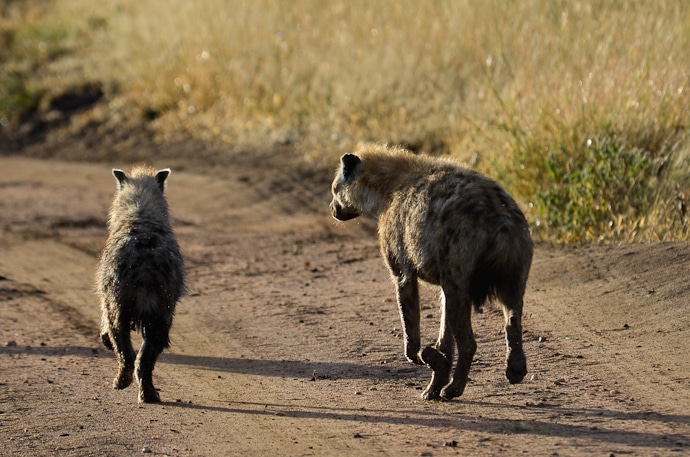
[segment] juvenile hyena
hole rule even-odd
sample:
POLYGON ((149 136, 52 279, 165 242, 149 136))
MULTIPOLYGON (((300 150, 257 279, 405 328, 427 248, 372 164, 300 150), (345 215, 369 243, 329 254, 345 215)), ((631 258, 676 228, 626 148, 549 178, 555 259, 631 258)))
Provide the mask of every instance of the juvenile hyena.
POLYGON ((168 207, 164 193, 166 180, 171 169, 156 171, 147 167, 136 167, 128 174, 118 169, 112 170, 117 182, 117 190, 110 210, 108 223, 109 233, 98 267, 96 285, 102 309, 101 336, 103 343, 107 348, 115 351, 119 365, 119 371, 113 385, 115 389, 124 389, 132 383, 136 357, 136 375, 139 385, 139 401, 148 403, 161 401, 159 395, 152 383, 152 374, 156 360, 163 349, 169 347, 169 332, 178 299, 185 294, 185 269, 178 245, 172 231, 168 207), (134 352, 130 336, 130 330, 141 331, 143 341, 138 355, 134 352))
POLYGON ((344 154, 332 185, 333 198, 330 207, 333 217, 343 222, 363 214, 377 221, 381 250, 397 287, 397 298, 405 335, 405 355, 413 363, 429 365, 433 371, 431 382, 421 395, 424 400, 450 399, 463 394, 476 345, 471 324, 472 307, 479 307, 489 298, 497 297, 503 304, 507 349, 506 378, 513 384, 521 381, 527 372, 525 355, 523 351, 521 322, 524 294, 533 252, 533 245, 525 217, 509 194, 497 183, 478 173, 462 167, 450 161, 412 153, 396 147, 369 144, 359 147, 355 154, 344 154), (439 335, 436 343, 421 350, 418 279, 441 286, 442 315, 439 335), (454 343, 459 352, 452 380, 450 375, 454 357, 454 343))

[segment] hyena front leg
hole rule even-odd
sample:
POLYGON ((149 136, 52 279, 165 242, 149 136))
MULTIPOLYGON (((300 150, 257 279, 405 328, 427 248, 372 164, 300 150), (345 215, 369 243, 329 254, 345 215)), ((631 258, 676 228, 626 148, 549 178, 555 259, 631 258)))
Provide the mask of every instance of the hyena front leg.
POLYGON ((414 275, 409 275, 401 273, 397 275, 397 300, 404 332, 405 350, 405 354, 406 358, 416 364, 424 364, 419 354, 421 346, 420 335, 420 311, 418 285, 417 277, 414 275))
POLYGON ((521 323, 523 302, 522 293, 502 298, 505 324, 506 344, 507 348, 506 369, 506 377, 511 384, 515 384, 521 382, 527 374, 527 370, 526 357, 523 350, 522 343, 522 327, 521 323))

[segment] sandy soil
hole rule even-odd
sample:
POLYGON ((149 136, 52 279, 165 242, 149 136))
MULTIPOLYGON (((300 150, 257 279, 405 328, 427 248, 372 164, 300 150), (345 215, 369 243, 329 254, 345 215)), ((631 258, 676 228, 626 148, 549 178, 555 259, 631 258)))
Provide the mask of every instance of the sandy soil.
MULTIPOLYGON (((176 230, 188 267, 190 295, 182 301, 172 329, 172 348, 161 356, 153 376, 163 403, 139 406, 134 387, 119 392, 110 388, 117 367, 113 355, 99 344, 98 331, 99 312, 92 285, 97 256, 105 239, 105 219, 115 184, 109 169, 128 166, 136 157, 100 156, 78 161, 66 151, 56 159, 0 156, 0 436, 3 456, 165 455, 178 456, 259 455, 401 455, 424 456, 465 455, 685 455, 690 452, 690 281, 690 245, 678 243, 620 246, 537 247, 526 298, 525 335, 529 374, 522 384, 510 386, 503 376, 504 348, 501 313, 489 306, 473 320, 479 347, 465 395, 447 403, 424 403, 419 397, 430 376, 430 369, 405 362, 394 290, 378 252, 373 225, 362 220, 336 224, 327 214, 330 176, 307 176, 289 167, 270 167, 247 163, 213 168, 188 165, 189 157, 162 154, 151 161, 156 167, 174 166, 167 190, 176 230)), ((423 339, 432 343, 438 327, 437 291, 429 287, 423 289, 423 339)))

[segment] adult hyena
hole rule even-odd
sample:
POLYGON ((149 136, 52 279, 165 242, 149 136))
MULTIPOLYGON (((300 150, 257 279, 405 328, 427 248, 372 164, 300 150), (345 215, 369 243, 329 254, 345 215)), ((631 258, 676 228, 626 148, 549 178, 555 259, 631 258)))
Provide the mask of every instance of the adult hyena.
POLYGON ((479 307, 489 298, 497 297, 503 304, 507 350, 506 376, 510 383, 519 383, 527 373, 525 355, 523 351, 521 322, 524 294, 533 252, 533 245, 525 217, 509 194, 493 180, 449 161, 415 154, 399 148, 373 144, 359 146, 355 154, 344 154, 332 185, 333 198, 330 207, 333 217, 343 222, 363 214, 377 221, 381 250, 397 287, 397 298, 405 335, 405 355, 413 363, 429 365, 433 371, 431 382, 421 395, 424 400, 450 399, 463 394, 476 345, 471 324, 472 307, 479 307), (441 286, 442 308, 440 332, 436 343, 421 350, 418 279, 441 286), (454 357, 454 345, 458 347, 458 356, 452 379, 450 375, 454 357))
POLYGON ((168 206, 164 193, 166 180, 170 173, 170 169, 156 171, 147 167, 136 167, 128 174, 118 169, 112 170, 117 182, 117 190, 110 210, 108 223, 109 233, 98 267, 96 283, 102 309, 101 336, 104 346, 116 352, 119 368, 118 374, 113 383, 114 389, 124 389, 132 383, 135 364, 137 380, 139 384, 139 401, 144 403, 159 402, 160 398, 152 382, 152 374, 156 360, 163 349, 169 347, 169 332, 178 299, 185 294, 185 269, 178 245, 172 231, 168 206), (143 341, 137 356, 133 349, 130 334, 131 330, 141 331, 143 341))

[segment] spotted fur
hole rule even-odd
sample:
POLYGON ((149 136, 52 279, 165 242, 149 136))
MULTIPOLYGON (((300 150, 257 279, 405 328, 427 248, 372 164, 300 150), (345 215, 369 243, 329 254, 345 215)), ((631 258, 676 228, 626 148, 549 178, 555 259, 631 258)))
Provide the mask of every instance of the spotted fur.
POLYGON ((521 382, 527 372, 526 359, 522 346, 522 322, 523 299, 533 254, 533 245, 525 217, 513 199, 499 184, 477 172, 460 166, 451 160, 415 154, 400 148, 377 144, 364 144, 353 153, 343 155, 332 185, 331 213, 337 220, 348 220, 362 215, 376 220, 381 250, 397 289, 398 304, 405 333, 405 355, 411 362, 429 365, 433 371, 431 382, 421 395, 426 400, 449 399, 460 396, 464 391, 476 345, 471 323, 472 307, 479 308, 488 298, 497 298, 503 305, 507 348, 506 377, 511 384, 521 382), (441 286, 442 315, 439 335, 435 344, 422 349, 420 339, 420 314, 418 279, 441 286), (456 347, 458 352, 454 371, 451 377, 456 347))

